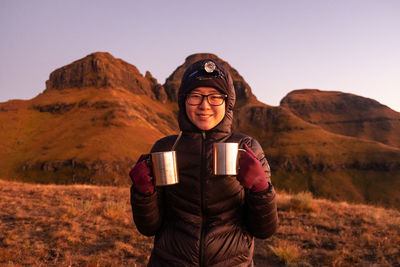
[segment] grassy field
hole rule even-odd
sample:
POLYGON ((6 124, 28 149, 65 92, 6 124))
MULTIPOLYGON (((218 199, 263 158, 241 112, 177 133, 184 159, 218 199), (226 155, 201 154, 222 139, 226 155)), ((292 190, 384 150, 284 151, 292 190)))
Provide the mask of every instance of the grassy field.
MULTIPOLYGON (((0 266, 145 266, 152 248, 152 239, 139 234, 133 223, 129 201, 129 189, 125 187, 107 187, 80 185, 61 186, 57 185, 37 185, 4 181, 0 180, 0 266)), ((278 196, 280 227, 277 233, 269 240, 256 240, 255 262, 257 266, 372 266, 400 266, 400 212, 371 206, 332 202, 313 198, 308 192, 291 195, 281 192, 278 196)))

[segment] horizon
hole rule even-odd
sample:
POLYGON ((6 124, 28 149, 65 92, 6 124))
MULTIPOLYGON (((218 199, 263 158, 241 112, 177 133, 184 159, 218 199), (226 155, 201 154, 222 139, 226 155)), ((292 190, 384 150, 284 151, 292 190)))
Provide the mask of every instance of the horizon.
POLYGON ((195 53, 213 53, 236 69, 249 85, 253 93, 260 101, 272 106, 278 106, 281 99, 288 93, 297 89, 318 89, 324 91, 339 91, 373 99, 395 111, 400 112, 400 79, 399 75, 400 47, 400 2, 394 0, 374 1, 339 1, 322 3, 316 0, 290 1, 254 1, 250 4, 237 1, 205 1, 201 4, 176 1, 167 3, 160 1, 134 2, 116 1, 112 3, 105 1, 72 1, 60 4, 49 0, 42 0, 33 2, 4 0, 0 4, 0 14, 2 42, 0 46, 0 103, 13 99, 30 99, 44 91, 46 82, 51 72, 95 52, 107 52, 137 67, 141 74, 150 71, 160 84, 164 84, 169 75, 184 62, 186 57, 195 53))

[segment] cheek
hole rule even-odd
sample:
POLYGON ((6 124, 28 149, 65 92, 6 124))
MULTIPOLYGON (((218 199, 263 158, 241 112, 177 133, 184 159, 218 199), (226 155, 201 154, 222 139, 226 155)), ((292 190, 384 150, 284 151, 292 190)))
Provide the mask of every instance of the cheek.
POLYGON ((217 107, 219 108, 215 111, 217 120, 218 120, 218 122, 222 121, 223 117, 224 119, 225 113, 225 106, 221 107, 223 106, 219 107, 217 107))
POLYGON ((193 114, 193 106, 191 106, 186 103, 185 108, 185 112, 188 118, 192 121, 192 115, 190 114, 193 114))

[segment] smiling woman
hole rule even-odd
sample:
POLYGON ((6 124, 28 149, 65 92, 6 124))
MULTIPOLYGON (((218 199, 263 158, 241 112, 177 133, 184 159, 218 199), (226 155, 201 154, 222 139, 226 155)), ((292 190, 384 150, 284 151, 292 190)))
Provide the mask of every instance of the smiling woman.
POLYGON ((130 173, 133 184, 131 191, 131 200, 133 216, 138 230, 145 235, 155 235, 154 246, 148 266, 253 266, 254 237, 266 239, 276 231, 278 222, 274 187, 270 181, 270 169, 262 148, 256 140, 244 134, 232 133, 233 108, 236 98, 232 79, 228 71, 212 59, 204 59, 194 63, 184 72, 178 95, 179 112, 178 119, 181 134, 165 137, 157 141, 151 149, 151 153, 162 152, 172 150, 176 153, 179 182, 168 186, 154 186, 152 174, 150 161, 146 160, 150 155, 142 155, 130 173), (236 147, 242 148, 239 158, 237 175, 215 175, 213 169, 213 146, 217 143, 238 143, 236 147))
POLYGON ((209 130, 215 127, 224 118, 225 112, 225 100, 226 96, 222 94, 217 90, 213 88, 209 87, 198 87, 191 91, 191 93, 187 95, 186 102, 186 113, 190 121, 200 129, 203 130, 209 130))

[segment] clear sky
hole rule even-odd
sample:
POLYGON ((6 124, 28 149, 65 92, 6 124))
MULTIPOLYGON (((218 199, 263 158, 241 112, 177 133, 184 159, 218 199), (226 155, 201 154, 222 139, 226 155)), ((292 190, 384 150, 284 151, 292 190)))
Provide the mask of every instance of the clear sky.
POLYGON ((163 84, 166 78, 193 53, 206 52, 213 53, 231 64, 246 80, 259 100, 275 107, 287 93, 295 89, 312 88, 347 92, 374 99, 400 112, 400 0, 261 0, 257 1, 229 0, 200 1, 180 0, 125 0, 67 0, 0 0, 0 103, 12 99, 31 99, 45 89, 45 82, 52 71, 96 51, 105 51, 136 66, 143 75, 147 69, 163 84))

